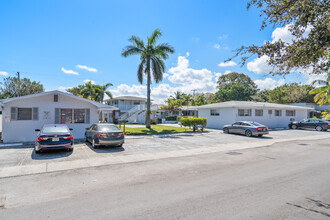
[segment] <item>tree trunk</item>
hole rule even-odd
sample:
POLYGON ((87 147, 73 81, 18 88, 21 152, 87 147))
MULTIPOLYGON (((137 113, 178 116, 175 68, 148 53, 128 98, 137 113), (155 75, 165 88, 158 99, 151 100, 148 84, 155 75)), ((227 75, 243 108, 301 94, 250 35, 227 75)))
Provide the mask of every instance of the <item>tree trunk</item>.
POLYGON ((150 121, 150 93, 151 93, 150 88, 151 81, 150 70, 150 58, 147 62, 147 106, 146 123, 146 128, 150 129, 151 128, 150 121))

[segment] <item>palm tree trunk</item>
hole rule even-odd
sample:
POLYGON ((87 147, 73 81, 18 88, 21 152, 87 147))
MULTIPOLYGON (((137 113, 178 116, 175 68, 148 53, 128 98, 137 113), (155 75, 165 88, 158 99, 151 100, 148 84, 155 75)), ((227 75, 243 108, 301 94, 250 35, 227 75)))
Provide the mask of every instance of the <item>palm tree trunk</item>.
POLYGON ((146 122, 146 128, 150 129, 151 128, 150 121, 150 93, 151 93, 150 88, 151 81, 150 70, 150 64, 148 68, 147 66, 147 105, 146 122))

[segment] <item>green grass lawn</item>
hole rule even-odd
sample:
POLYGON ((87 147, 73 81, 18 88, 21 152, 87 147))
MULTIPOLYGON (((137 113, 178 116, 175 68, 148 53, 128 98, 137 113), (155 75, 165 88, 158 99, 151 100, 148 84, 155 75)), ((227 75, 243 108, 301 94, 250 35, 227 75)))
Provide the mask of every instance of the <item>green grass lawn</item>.
MULTIPOLYGON (((181 133, 188 132, 192 131, 192 129, 181 127, 176 127, 160 125, 151 125, 151 129, 144 128, 140 127, 136 128, 126 127, 125 130, 125 134, 128 135, 137 135, 156 134, 164 134, 181 133)), ((121 128, 123 131, 123 126, 121 128)))

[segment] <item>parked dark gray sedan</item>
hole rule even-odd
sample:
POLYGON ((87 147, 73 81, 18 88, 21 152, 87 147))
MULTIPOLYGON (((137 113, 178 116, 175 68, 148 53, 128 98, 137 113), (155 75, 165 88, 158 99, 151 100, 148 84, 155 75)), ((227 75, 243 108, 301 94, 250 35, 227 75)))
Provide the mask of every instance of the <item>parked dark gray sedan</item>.
POLYGON ((261 137, 262 135, 269 134, 269 130, 268 127, 259 123, 251 121, 238 121, 240 122, 236 122, 230 125, 225 125, 223 128, 223 132, 228 134, 231 133, 243 134, 249 137, 253 136, 257 136, 261 137))
POLYGON ((298 122, 294 121, 289 124, 289 128, 294 129, 314 129, 318 131, 328 131, 326 130, 330 129, 330 122, 324 121, 326 120, 316 119, 305 119, 298 122))
POLYGON ((121 147, 124 143, 124 132, 121 131, 116 125, 112 124, 102 123, 97 123, 99 124, 94 124, 89 128, 86 129, 85 136, 86 141, 90 142, 91 143, 93 148, 96 148, 97 146, 104 145, 110 145, 117 146, 121 147))

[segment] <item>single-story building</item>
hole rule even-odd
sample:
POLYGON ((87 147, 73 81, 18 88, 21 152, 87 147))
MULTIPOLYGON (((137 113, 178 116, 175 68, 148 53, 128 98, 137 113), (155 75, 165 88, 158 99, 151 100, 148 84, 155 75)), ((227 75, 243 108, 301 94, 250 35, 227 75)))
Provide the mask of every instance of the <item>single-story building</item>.
POLYGON ((207 128, 213 128, 222 129, 224 125, 231 124, 237 121, 253 121, 258 122, 267 126, 270 128, 287 128, 290 121, 296 120, 298 121, 308 117, 307 111, 312 108, 298 106, 279 104, 262 102, 244 101, 229 101, 225 102, 205 105, 197 107, 198 111, 198 116, 207 118, 207 128))
POLYGON ((312 108, 312 109, 308 111, 308 117, 311 118, 315 117, 320 118, 322 117, 322 114, 320 114, 324 111, 330 111, 330 104, 328 104, 326 103, 321 106, 319 104, 313 103, 293 103, 289 105, 292 105, 306 107, 312 108))
POLYGON ((118 108, 93 101, 55 90, 47 92, 12 98, 0 100, 2 115, 2 139, 4 143, 17 142, 26 142, 35 141, 36 135, 35 129, 40 129, 45 124, 67 124, 69 128, 73 129, 73 134, 75 139, 84 138, 85 129, 94 123, 98 123, 100 121, 105 121, 102 117, 104 113, 111 114, 113 110, 118 110, 118 108))

